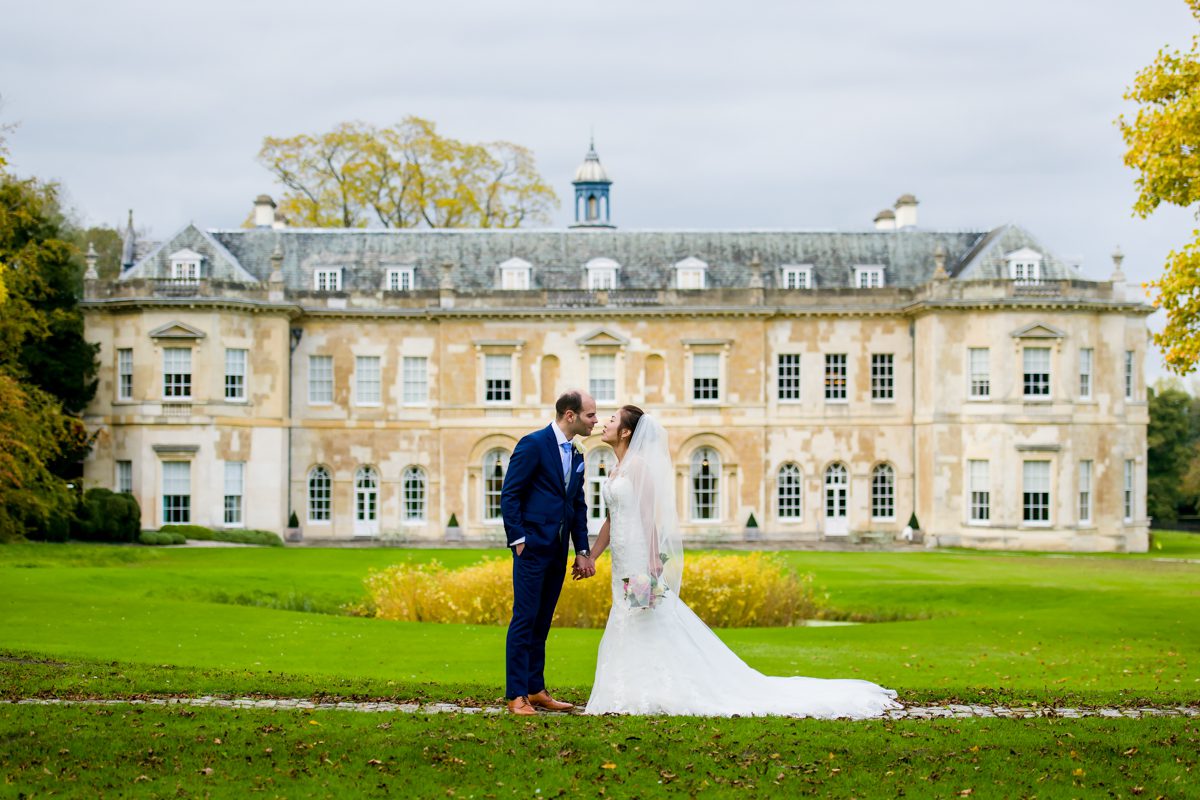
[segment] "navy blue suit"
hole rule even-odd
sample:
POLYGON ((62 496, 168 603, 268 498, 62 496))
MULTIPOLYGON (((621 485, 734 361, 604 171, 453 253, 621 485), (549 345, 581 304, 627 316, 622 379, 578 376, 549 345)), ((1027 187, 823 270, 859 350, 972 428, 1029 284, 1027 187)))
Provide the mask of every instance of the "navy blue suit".
POLYGON ((577 552, 588 549, 587 514, 584 487, 583 458, 572 447, 568 480, 564 481, 561 452, 553 427, 547 427, 522 437, 512 454, 502 488, 501 505, 507 541, 513 552, 513 611, 507 635, 506 654, 506 696, 510 699, 544 690, 545 643, 564 580, 569 540, 577 552), (525 541, 521 555, 517 555, 513 542, 523 537, 525 541))

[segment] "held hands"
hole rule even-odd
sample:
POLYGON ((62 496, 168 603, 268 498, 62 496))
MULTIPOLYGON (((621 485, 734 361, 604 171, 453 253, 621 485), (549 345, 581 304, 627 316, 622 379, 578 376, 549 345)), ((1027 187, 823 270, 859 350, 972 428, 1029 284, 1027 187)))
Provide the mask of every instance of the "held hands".
POLYGON ((577 555, 572 567, 572 580, 581 580, 595 576, 595 564, 594 560, 585 556, 579 556, 577 555))

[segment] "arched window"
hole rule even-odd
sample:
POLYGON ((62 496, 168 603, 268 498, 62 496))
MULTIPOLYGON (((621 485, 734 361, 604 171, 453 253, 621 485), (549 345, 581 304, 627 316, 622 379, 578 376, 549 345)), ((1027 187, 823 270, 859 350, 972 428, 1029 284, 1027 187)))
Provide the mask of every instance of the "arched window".
POLYGON ((846 467, 840 463, 833 463, 825 471, 825 509, 826 517, 832 519, 845 519, 847 515, 848 483, 848 473, 846 467))
POLYGON ((895 516, 895 480, 893 468, 887 464, 878 464, 872 472, 872 520, 892 520, 895 516))
POLYGON ((417 466, 409 466, 404 471, 402 478, 402 485, 404 509, 404 522, 421 522, 426 520, 426 479, 424 470, 417 466))
POLYGON ((595 521, 597 532, 607 514, 607 509, 602 495, 601 488, 608 475, 616 464, 615 453, 609 447, 599 447, 588 453, 586 472, 588 484, 587 500, 589 521, 595 521))
POLYGON ((309 471, 308 480, 308 522, 328 522, 331 518, 331 479, 328 470, 322 466, 315 466, 309 471))
POLYGON ((714 449, 709 447, 702 447, 694 452, 691 459, 690 474, 691 517, 693 521, 714 521, 720 519, 719 493, 720 457, 714 449))
POLYGON ((360 466, 355 472, 355 535, 367 536, 377 534, 378 516, 378 474, 374 468, 369 466, 360 466))
POLYGON ((780 519, 797 520, 802 517, 802 477, 799 467, 793 463, 785 463, 779 468, 777 483, 778 515, 780 519))
POLYGON ((496 449, 490 451, 484 456, 483 467, 484 498, 484 521, 502 521, 501 494, 505 475, 509 461, 509 455, 505 450, 496 449))

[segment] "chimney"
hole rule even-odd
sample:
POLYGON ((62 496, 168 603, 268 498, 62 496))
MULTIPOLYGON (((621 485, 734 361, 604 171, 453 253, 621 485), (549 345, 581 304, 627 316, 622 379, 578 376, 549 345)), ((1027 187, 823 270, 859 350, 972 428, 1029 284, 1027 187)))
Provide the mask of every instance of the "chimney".
POLYGON ((875 229, 880 231, 889 230, 894 230, 896 227, 896 214, 890 209, 884 209, 877 214, 874 220, 875 229))
POLYGON ((895 228, 903 229, 917 226, 917 211, 918 201, 912 194, 906 194, 899 197, 895 204, 895 228))
POLYGON ((257 228, 270 228, 274 227, 275 219, 275 211, 276 205, 270 196, 264 194, 257 196, 254 202, 254 226, 257 228))

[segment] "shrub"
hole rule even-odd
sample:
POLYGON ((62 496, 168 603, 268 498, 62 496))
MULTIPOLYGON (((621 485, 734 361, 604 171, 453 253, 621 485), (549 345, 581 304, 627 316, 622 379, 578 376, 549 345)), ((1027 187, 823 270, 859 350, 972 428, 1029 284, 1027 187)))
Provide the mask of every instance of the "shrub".
POLYGON ((448 527, 454 528, 459 527, 459 524, 455 513, 452 513, 448 523, 448 527))
POLYGON ((75 534, 80 540, 106 542, 133 542, 139 540, 141 513, 136 499, 130 494, 116 493, 104 488, 93 488, 86 491, 79 509, 75 534))
POLYGON ((296 528, 300 527, 299 518, 294 510, 290 512, 288 523, 288 528, 296 528))
POLYGON ((283 547, 283 541, 277 534, 267 531, 248 529, 211 529, 203 526, 170 524, 161 527, 159 532, 167 532, 180 534, 190 539, 228 542, 283 547))
MULTIPOLYGON (((711 627, 788 626, 820 615, 810 576, 799 577, 772 554, 754 553, 747 555, 699 555, 686 557, 682 599, 711 627)), ((499 625, 507 624, 511 615, 512 585, 510 559, 490 559, 479 564, 451 571, 436 561, 418 565, 403 564, 371 572, 365 580, 368 596, 364 608, 374 608, 376 617, 392 620, 499 625)), ((605 625, 611 604, 611 560, 598 561, 595 578, 572 582, 568 576, 556 610, 554 624, 563 627, 599 628, 605 625)))
POLYGON ((917 517, 914 511, 910 517, 908 522, 908 526, 914 530, 919 530, 919 525, 917 517))

